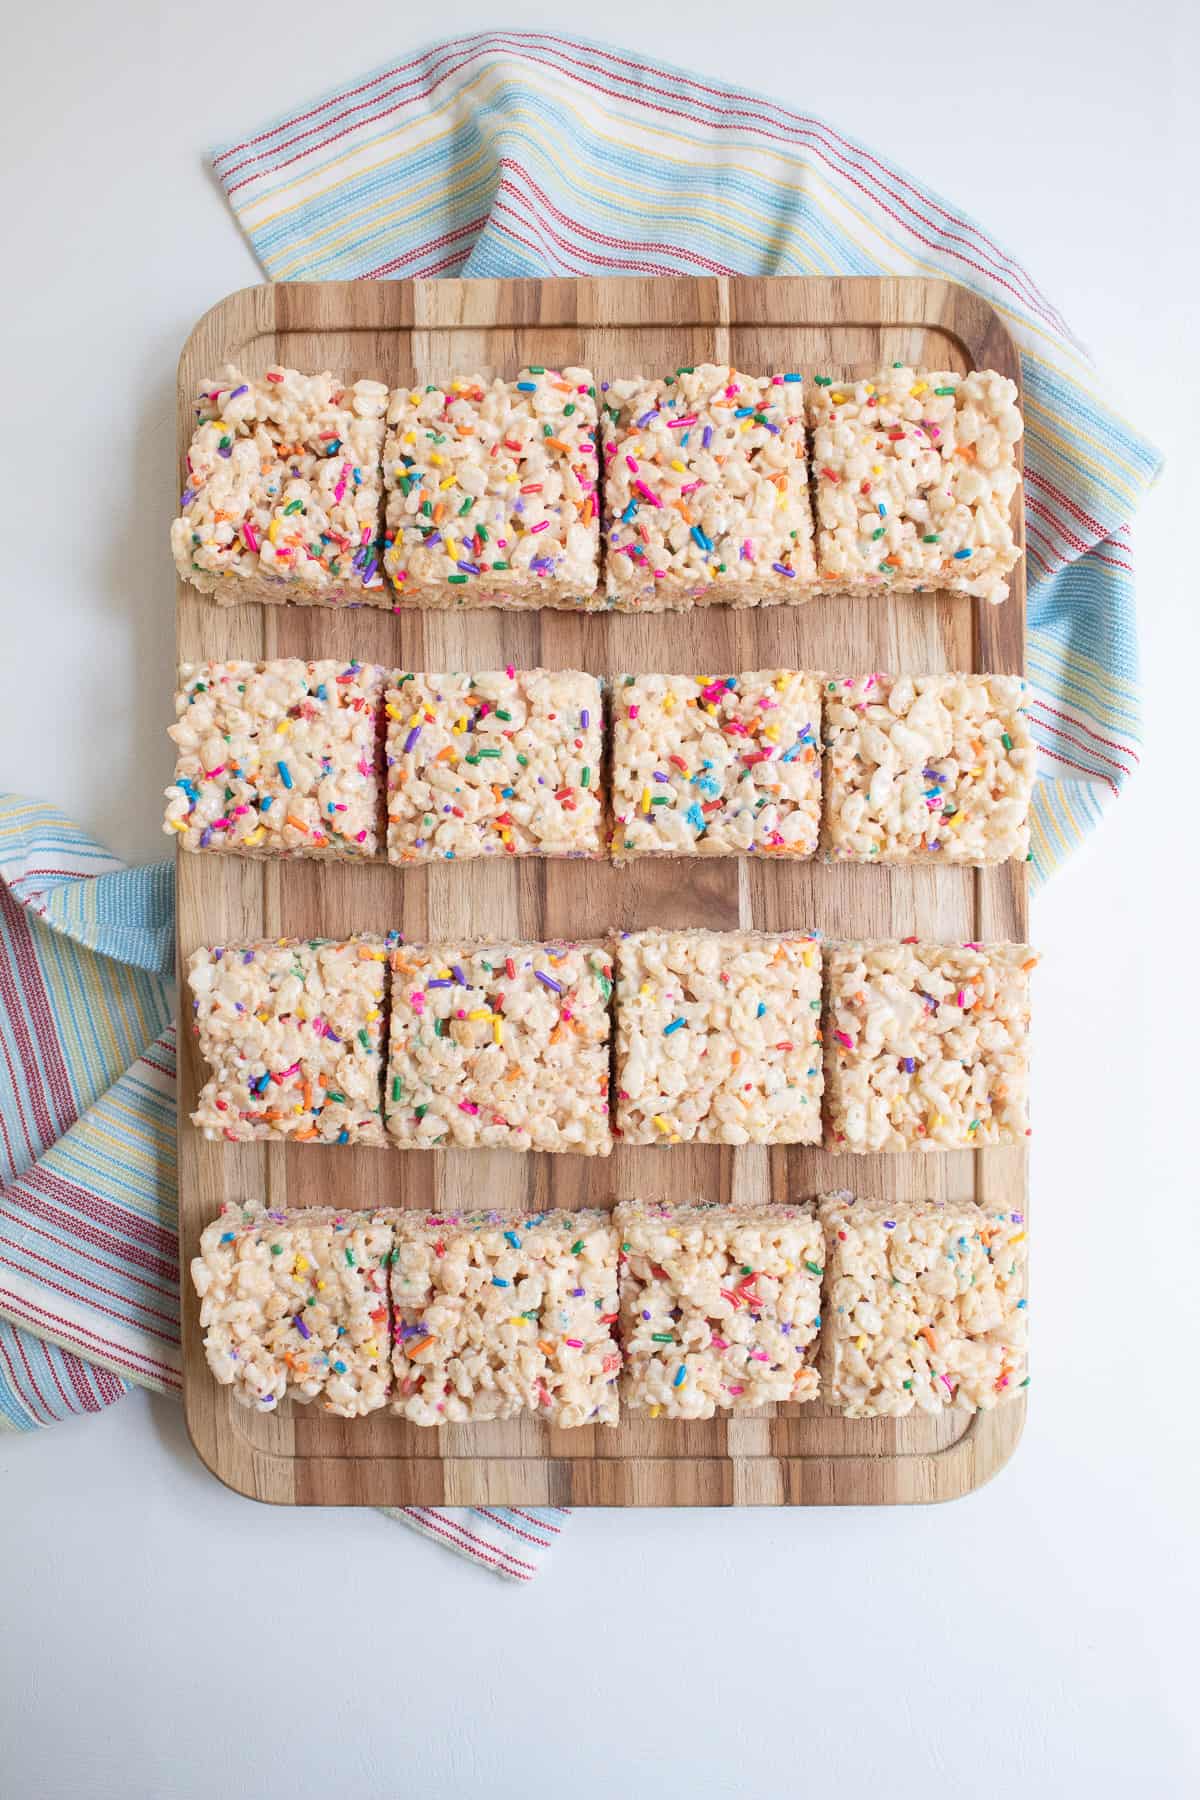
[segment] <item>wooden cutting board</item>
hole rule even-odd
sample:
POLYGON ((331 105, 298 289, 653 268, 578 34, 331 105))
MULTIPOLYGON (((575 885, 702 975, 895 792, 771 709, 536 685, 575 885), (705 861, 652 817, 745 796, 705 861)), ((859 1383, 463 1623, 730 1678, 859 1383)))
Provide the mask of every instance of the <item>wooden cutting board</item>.
MULTIPOLYGON (((848 378, 895 360, 936 369, 994 368, 1020 382, 1018 355, 996 312, 966 290, 933 279, 594 279, 262 285, 225 298, 196 326, 179 359, 178 424, 181 467, 192 429, 194 390, 231 361, 253 376, 273 363, 418 385, 459 373, 512 374, 524 363, 588 366, 600 380, 715 360, 753 372, 793 369, 848 378)), ((184 1275, 184 1383, 188 1428, 203 1462, 234 1490, 288 1504, 680 1505, 882 1503, 953 1498, 979 1486, 1007 1461, 1023 1428, 1025 1398, 982 1416, 848 1421, 819 1405, 777 1407, 752 1417, 693 1423, 650 1421, 561 1432, 531 1420, 421 1429, 380 1414, 352 1423, 289 1402, 276 1415, 253 1414, 212 1381, 204 1361, 196 1297, 184 1275)), ((280 935, 331 936, 396 928, 413 940, 485 935, 582 938, 649 925, 818 930, 827 936, 1026 939, 1026 870, 898 869, 724 859, 613 865, 552 860, 480 861, 416 869, 178 854, 178 943, 181 965, 196 946, 280 935)), ((182 583, 177 598, 178 659, 353 657, 418 670, 574 665, 594 672, 726 672, 781 666, 829 672, 1024 671, 1024 567, 1002 607, 935 595, 639 616, 473 611, 422 614, 251 606, 221 608, 182 583)), ((226 1199, 292 1206, 538 1209, 611 1204, 623 1196, 793 1201, 839 1185, 882 1197, 973 1197, 1001 1208, 1026 1206, 1027 1156, 1022 1148, 858 1158, 800 1148, 618 1147, 608 1159, 492 1151, 425 1151, 206 1143, 188 1122, 203 1077, 186 991, 180 996, 179 1179, 181 1261, 186 1272, 202 1229, 226 1199)))

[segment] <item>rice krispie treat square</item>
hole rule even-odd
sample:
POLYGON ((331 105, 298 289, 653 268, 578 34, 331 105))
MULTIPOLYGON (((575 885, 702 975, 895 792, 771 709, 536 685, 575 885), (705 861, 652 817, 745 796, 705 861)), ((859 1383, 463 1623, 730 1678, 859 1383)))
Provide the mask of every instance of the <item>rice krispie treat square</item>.
POLYGON ((622 610, 650 610, 722 602, 743 606, 811 599, 815 581, 801 377, 797 374, 755 376, 707 363, 659 380, 639 377, 611 382, 604 393, 604 450, 608 601, 622 610))
POLYGON ((820 1037, 821 951, 813 935, 649 930, 617 939, 616 1126, 619 1137, 633 1145, 697 1142, 736 1144, 819 1143, 821 1134, 822 1059, 820 1037))
POLYGON ((343 942, 282 940, 196 950, 188 961, 188 983, 193 996, 193 1029, 211 1073, 191 1118, 206 1137, 240 1141, 287 1138, 304 1142, 383 1144, 381 1119, 382 1025, 386 947, 380 938, 358 937, 343 942))
POLYGON ((1015 447, 1024 430, 1013 381, 987 369, 966 374, 923 372, 898 364, 865 380, 841 382, 818 376, 807 392, 817 513, 817 566, 821 583, 840 592, 868 594, 882 590, 945 589, 999 603, 1008 596, 1007 578, 1020 557, 1013 530, 1012 503, 1021 482, 1015 447))
POLYGON ((181 665, 175 723, 168 731, 178 750, 174 781, 168 789, 164 831, 178 834, 182 848, 266 855, 373 856, 378 848, 382 793, 376 750, 383 670, 369 664, 283 659, 269 662, 219 662, 181 665))
POLYGON ((771 1205, 744 1211, 701 1202, 686 1206, 624 1201, 615 1210, 621 1250, 621 1337, 625 1359, 621 1397, 626 1408, 668 1418, 707 1419, 720 1410, 745 1411, 768 1403, 808 1401, 818 1396, 819 1378, 811 1358, 819 1330, 824 1249, 820 1224, 811 1209, 771 1205))
POLYGON ((388 854, 392 863, 463 859, 485 855, 599 856, 605 853, 601 770, 604 728, 602 687, 597 677, 574 670, 507 670, 478 674, 397 673, 386 697, 387 728, 388 854))
POLYGON ((402 1147, 479 1147, 608 1154, 612 1145, 608 1111, 611 959, 604 945, 550 942, 396 946, 392 952, 390 1054, 385 1093, 387 1130, 402 1147))
POLYGON ((856 942, 829 945, 826 952, 827 1008, 825 1035, 830 1149, 865 1152, 967 1148, 1022 1141, 1028 1136, 1030 974, 1038 959, 1027 945, 940 945, 911 940, 900 942, 856 942))
POLYGON ((933 861, 985 866, 1026 857, 1029 846, 1029 812, 1036 772, 1036 750, 1026 717, 1026 682, 1017 676, 960 674, 910 676, 870 675, 827 682, 825 698, 825 786, 822 844, 833 860, 901 862, 933 861))
POLYGON ((221 603, 266 602, 390 607, 393 601, 380 573, 381 456, 388 389, 379 382, 363 380, 348 388, 333 374, 307 375, 276 365, 261 379, 248 379, 230 365, 220 382, 202 381, 196 403, 197 425, 187 457, 187 480, 170 536, 179 576, 221 603))
POLYGON ((769 670, 698 679, 666 675, 625 676, 614 688, 612 853, 618 862, 641 855, 718 855, 759 854, 806 857, 814 853, 818 838, 821 778, 820 748, 821 678, 789 670, 769 670))
POLYGON ((383 1218, 323 1209, 269 1212, 258 1206, 228 1206, 201 1234, 200 1253, 191 1263, 208 1365, 219 1384, 233 1387, 236 1400, 267 1412, 289 1393, 304 1403, 319 1398, 327 1410, 343 1417, 359 1417, 383 1407, 390 1387, 387 1270, 393 1243, 393 1226, 383 1218))
POLYGON ((617 1238, 611 1214, 595 1210, 505 1218, 493 1212, 434 1218, 401 1214, 392 1269, 394 1410, 418 1426, 506 1418, 530 1412, 557 1428, 617 1423, 620 1353, 614 1333, 617 1317, 617 1238))
POLYGON ((1023 1213, 988 1209, 970 1202, 874 1201, 843 1193, 823 1196, 818 1206, 825 1235, 826 1305, 819 1360, 826 1399, 850 1417, 901 1416, 916 1408, 928 1412, 988 1410, 1027 1388, 1025 1275, 1027 1239, 1023 1213))
POLYGON ((573 368, 560 371, 537 367, 522 370, 515 382, 473 376, 438 386, 397 388, 390 397, 383 469, 387 497, 385 566, 400 603, 429 608, 496 606, 514 608, 599 606, 596 385, 589 371, 573 368))

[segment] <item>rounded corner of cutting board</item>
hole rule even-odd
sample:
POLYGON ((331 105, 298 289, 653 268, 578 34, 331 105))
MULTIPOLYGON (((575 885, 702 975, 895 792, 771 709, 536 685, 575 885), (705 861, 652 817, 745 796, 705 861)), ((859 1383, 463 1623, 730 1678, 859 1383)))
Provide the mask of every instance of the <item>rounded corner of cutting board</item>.
POLYGON ((930 1503, 939 1503, 962 1499, 978 1492, 998 1477, 1012 1461, 1024 1434, 1028 1408, 1027 1397, 1022 1396, 1019 1401, 976 1414, 971 1426, 955 1443, 933 1458, 933 1484, 931 1492, 903 1497, 930 1503))
MULTIPOLYGON (((185 397, 190 404, 193 375, 193 359, 199 354, 202 358, 210 353, 210 347, 225 342, 238 342, 244 335, 244 328, 248 315, 257 317, 262 311, 268 295, 272 295, 268 310, 273 311, 274 284, 267 282, 251 283, 225 295, 206 310, 195 322, 183 342, 177 362, 177 384, 187 389, 185 397), (234 333, 225 328, 227 321, 231 324, 235 321, 239 329, 234 333)), ((258 318, 260 329, 269 326, 270 318, 258 318)))

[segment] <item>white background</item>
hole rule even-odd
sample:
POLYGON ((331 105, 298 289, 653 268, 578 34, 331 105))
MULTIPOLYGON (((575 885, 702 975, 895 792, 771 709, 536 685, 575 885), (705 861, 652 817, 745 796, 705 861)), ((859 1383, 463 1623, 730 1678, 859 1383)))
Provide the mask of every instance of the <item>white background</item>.
MULTIPOLYGON (((549 1570, 529 1588, 508 1587, 373 1514, 261 1509, 222 1490, 191 1454, 177 1407, 136 1394, 102 1417, 0 1444, 0 1792, 13 1800, 298 1797, 360 1793, 709 1797, 875 1790, 889 1800, 1193 1793, 1200 1769, 1196 1723, 1197 1232, 1195 964, 1172 947, 1197 918, 1197 463, 1196 291, 1197 25, 1187 1, 1027 0, 953 8, 929 28, 894 0, 663 5, 614 0, 578 28, 802 103, 882 149, 971 211, 1024 261, 1095 352, 1122 407, 1169 455, 1137 531, 1149 735, 1142 773, 1098 835, 1038 902, 1036 1370, 1029 1425, 1013 1465, 980 1495, 937 1510, 579 1513, 549 1570)), ((163 528, 175 498, 172 392, 177 349, 200 312, 259 275, 200 159, 203 148, 427 40, 497 22, 491 7, 454 0, 410 18, 394 0, 272 0, 209 8, 136 0, 17 7, 7 0, 2 219, 9 279, 1 288, 5 537, 0 785, 59 803, 130 860, 158 856, 174 593, 163 528)), ((571 27, 565 17, 510 0, 504 23, 571 27)))

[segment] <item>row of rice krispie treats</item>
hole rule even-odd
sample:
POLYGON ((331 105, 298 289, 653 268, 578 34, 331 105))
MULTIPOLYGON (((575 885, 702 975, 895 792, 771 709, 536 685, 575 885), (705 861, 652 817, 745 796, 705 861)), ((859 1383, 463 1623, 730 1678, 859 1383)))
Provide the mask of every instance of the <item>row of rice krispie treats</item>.
POLYGON ((1030 975, 1037 959, 1024 944, 940 945, 913 940, 822 944, 813 934, 648 930, 594 943, 470 943, 419 945, 368 937, 201 948, 187 962, 195 1035, 210 1072, 192 1119, 208 1138, 517 1149, 607 1155, 614 1144, 818 1144, 853 1152, 949 1149, 1021 1142, 1028 1136, 1030 975))
POLYGON ((783 668, 704 677, 656 674, 619 677, 607 696, 600 678, 577 670, 427 674, 363 664, 290 660, 183 665, 171 736, 178 749, 164 826, 187 850, 370 858, 385 853, 401 865, 493 855, 596 857, 762 855, 805 858, 822 851, 830 860, 991 864, 1027 856, 1036 759, 1022 678, 995 674, 867 675, 837 679, 783 668))
POLYGON ((985 1410, 1014 1397, 1027 1385, 1024 1216, 965 1202, 876 1202, 837 1192, 805 1206, 772 1205, 740 1210, 710 1204, 620 1203, 613 1209, 507 1218, 498 1214, 275 1212, 230 1206, 204 1231, 192 1271, 210 1370, 243 1403, 268 1411, 289 1394, 350 1418, 384 1408, 423 1427, 530 1415, 558 1428, 617 1423, 621 1414, 695 1421, 821 1398, 851 1418, 985 1410))
POLYGON ((861 379, 751 374, 709 363, 659 379, 633 378, 598 385, 587 369, 525 368, 514 381, 478 376, 397 389, 274 367, 255 380, 233 367, 202 385, 172 549, 181 577, 225 604, 248 600, 344 605, 654 610, 720 602, 741 606, 804 601, 823 591, 850 594, 938 589, 1001 602, 1020 553, 1011 524, 1022 422, 1015 383, 993 371, 921 372, 899 363, 861 379))

